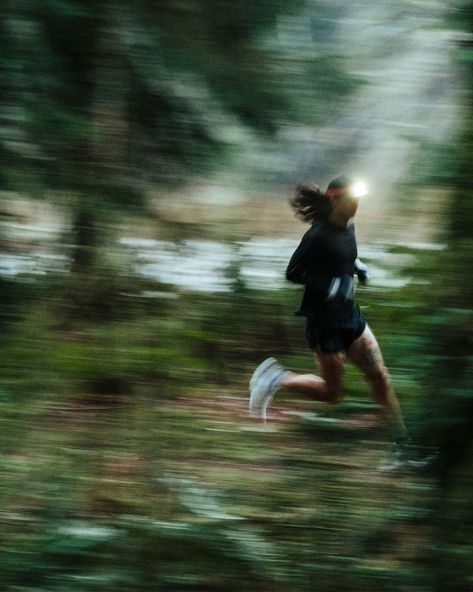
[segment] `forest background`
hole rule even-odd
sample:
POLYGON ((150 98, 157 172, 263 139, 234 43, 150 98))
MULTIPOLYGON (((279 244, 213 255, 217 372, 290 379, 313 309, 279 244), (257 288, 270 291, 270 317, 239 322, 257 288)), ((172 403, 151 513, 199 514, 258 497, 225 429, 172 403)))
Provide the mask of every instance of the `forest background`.
POLYGON ((239 590, 464 591, 472 589, 471 484, 473 247, 471 173, 472 119, 472 7, 461 0, 392 0, 376 5, 370 2, 207 0, 162 1, 74 0, 4 0, 0 9, 0 192, 0 360, 1 479, 0 484, 0 575, 4 591, 239 590), (308 371, 312 365, 300 320, 292 314, 301 294, 283 281, 285 264, 305 228, 293 218, 287 203, 298 180, 325 182, 340 171, 364 178, 372 190, 361 205, 357 227, 360 253, 373 270, 370 285, 359 289, 358 298, 378 336, 413 437, 421 448, 438 450, 438 460, 424 472, 406 470, 385 474, 377 469, 389 441, 359 374, 347 368, 344 403, 330 408, 280 392, 266 425, 251 421, 246 415, 248 379, 257 361, 274 354, 290 368, 308 371))

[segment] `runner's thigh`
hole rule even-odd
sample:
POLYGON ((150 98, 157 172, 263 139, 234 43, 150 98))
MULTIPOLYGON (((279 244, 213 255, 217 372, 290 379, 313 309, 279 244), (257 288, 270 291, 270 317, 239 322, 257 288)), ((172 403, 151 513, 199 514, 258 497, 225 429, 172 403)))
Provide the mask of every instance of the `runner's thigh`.
POLYGON ((367 325, 361 336, 352 343, 347 353, 349 359, 363 372, 368 375, 374 373, 384 370, 385 366, 382 354, 376 339, 368 325, 367 325))

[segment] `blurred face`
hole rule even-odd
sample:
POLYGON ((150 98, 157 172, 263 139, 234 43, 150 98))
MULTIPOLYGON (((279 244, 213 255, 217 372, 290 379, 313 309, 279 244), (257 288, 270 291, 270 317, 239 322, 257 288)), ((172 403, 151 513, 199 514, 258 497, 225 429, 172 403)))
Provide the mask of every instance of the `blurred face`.
POLYGON ((333 206, 333 210, 338 216, 346 218, 352 218, 356 213, 359 203, 359 199, 350 195, 341 195, 334 199, 333 206))

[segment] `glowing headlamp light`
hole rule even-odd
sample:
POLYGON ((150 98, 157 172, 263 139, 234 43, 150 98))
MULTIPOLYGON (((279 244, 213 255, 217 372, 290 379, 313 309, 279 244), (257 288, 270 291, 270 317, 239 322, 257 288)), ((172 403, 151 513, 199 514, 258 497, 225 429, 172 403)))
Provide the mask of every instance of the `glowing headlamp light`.
POLYGON ((367 186, 362 180, 359 180, 346 184, 335 186, 329 186, 325 194, 328 198, 334 198, 340 196, 349 196, 355 198, 360 198, 368 194, 368 190, 367 186))
POLYGON ((349 191, 350 195, 351 195, 356 198, 360 198, 368 194, 368 189, 367 185, 363 181, 359 180, 353 183, 350 187, 349 191))

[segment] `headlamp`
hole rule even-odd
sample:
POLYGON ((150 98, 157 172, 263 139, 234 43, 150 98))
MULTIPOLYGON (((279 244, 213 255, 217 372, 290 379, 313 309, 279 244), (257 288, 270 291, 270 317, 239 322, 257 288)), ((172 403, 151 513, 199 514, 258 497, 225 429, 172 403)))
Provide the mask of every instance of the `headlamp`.
POLYGON ((360 180, 357 180, 352 183, 349 190, 350 195, 351 195, 356 198, 360 198, 368 194, 368 189, 366 183, 360 180))
POLYGON ((344 196, 356 198, 360 198, 364 196, 369 192, 366 184, 363 180, 346 181, 343 177, 342 179, 336 179, 330 183, 325 194, 330 199, 341 196, 344 196))

